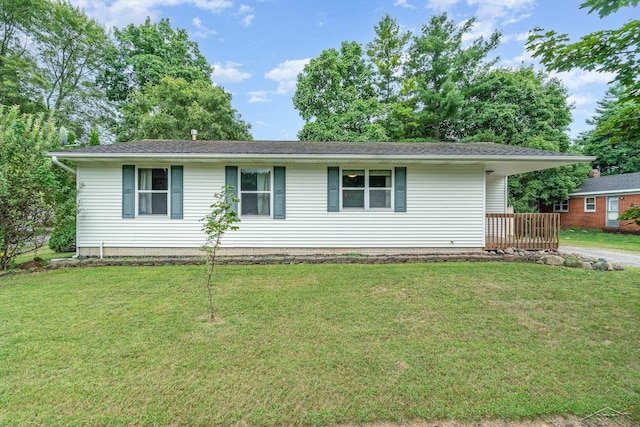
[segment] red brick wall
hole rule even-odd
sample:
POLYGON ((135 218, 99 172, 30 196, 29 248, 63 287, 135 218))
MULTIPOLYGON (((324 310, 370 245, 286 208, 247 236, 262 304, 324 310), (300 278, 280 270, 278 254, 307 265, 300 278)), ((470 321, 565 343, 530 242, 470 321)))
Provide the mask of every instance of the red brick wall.
MULTIPOLYGON (((564 213, 560 213, 561 228, 606 229, 606 222, 607 196, 596 196, 596 212, 584 212, 584 197, 580 196, 569 199, 569 211, 564 213)), ((640 194, 619 196, 619 210, 620 214, 631 207, 631 204, 640 205, 640 194)), ((635 231, 640 232, 640 227, 634 224, 630 221, 620 221, 620 226, 617 228, 624 231, 635 231)), ((541 206, 541 212, 553 212, 553 206, 541 206)))

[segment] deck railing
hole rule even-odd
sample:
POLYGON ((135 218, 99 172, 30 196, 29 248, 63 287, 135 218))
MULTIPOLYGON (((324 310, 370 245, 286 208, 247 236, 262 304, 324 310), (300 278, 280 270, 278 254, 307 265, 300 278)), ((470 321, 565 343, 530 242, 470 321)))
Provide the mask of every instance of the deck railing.
POLYGON ((518 249, 533 250, 552 249, 557 251, 559 243, 560 218, 558 213, 493 213, 486 215, 486 230, 485 249, 490 250, 504 249, 511 247, 518 249))

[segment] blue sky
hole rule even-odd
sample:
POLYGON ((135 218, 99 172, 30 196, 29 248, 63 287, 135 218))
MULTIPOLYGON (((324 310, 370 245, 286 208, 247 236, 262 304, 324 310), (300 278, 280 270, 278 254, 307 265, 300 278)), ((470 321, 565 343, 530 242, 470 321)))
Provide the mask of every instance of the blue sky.
MULTIPOLYGON (((339 47, 342 41, 370 42, 374 36, 373 26, 387 13, 394 17, 403 28, 416 34, 432 15, 446 9, 454 20, 462 22, 474 16, 478 18, 471 37, 488 36, 495 28, 502 32, 502 43, 495 52, 502 66, 539 65, 524 48, 527 34, 534 26, 566 33, 576 40, 582 35, 598 29, 617 28, 626 20, 640 18, 640 8, 626 8, 604 19, 579 8, 579 0, 311 0, 71 0, 108 28, 143 23, 148 15, 154 22, 162 18, 170 18, 173 28, 185 28, 213 67, 212 80, 233 95, 233 105, 251 126, 255 140, 295 140, 303 124, 292 103, 297 75, 308 61, 326 49, 339 47)), ((584 121, 593 116, 596 103, 604 94, 611 75, 576 70, 569 73, 554 74, 562 80, 569 89, 569 102, 574 103, 572 137, 590 127, 584 121)))

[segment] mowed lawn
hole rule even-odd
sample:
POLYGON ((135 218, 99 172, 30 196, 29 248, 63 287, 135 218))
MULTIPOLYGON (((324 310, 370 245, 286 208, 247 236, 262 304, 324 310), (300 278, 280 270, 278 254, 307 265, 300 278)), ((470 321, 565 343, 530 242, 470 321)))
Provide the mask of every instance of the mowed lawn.
POLYGON ((469 421, 490 418, 521 419, 557 414, 587 415, 607 406, 640 420, 640 270, 600 272, 525 264, 477 263, 442 263, 401 265, 303 265, 219 267, 216 303, 224 323, 213 324, 206 322, 205 266, 80 268, 0 278, 0 425, 50 424, 93 425, 323 425, 423 419, 469 421))
POLYGON ((632 252, 640 253, 640 235, 611 233, 603 232, 600 230, 578 229, 561 230, 560 239, 560 245, 574 246, 622 251, 627 252, 632 252))

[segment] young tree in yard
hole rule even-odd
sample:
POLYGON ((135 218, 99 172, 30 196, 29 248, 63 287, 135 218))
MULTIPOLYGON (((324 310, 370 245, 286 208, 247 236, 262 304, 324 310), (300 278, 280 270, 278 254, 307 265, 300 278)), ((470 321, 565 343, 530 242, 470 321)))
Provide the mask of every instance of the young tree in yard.
POLYGON ((233 186, 224 186, 219 193, 215 194, 214 202, 210 207, 212 211, 201 220, 204 222, 203 229, 207 239, 205 244, 201 248, 206 254, 207 276, 207 288, 209 300, 209 309, 210 321, 215 321, 215 316, 213 302, 212 277, 216 264, 216 259, 217 251, 220 246, 221 239, 226 232, 230 230, 238 230, 237 224, 240 220, 234 205, 239 202, 235 195, 233 186))
POLYGON ((52 225, 55 195, 58 190, 58 183, 49 158, 45 156, 45 151, 55 147, 58 140, 58 133, 52 119, 41 114, 35 116, 19 113, 19 107, 8 108, 0 105, 0 269, 5 270, 9 267, 16 256, 37 249, 42 246, 46 229, 52 225))
POLYGON ((135 91, 131 96, 130 102, 124 106, 122 122, 118 125, 117 140, 122 141, 151 138, 166 139, 189 139, 191 129, 197 129, 199 138, 217 140, 248 140, 253 139, 249 131, 250 125, 243 121, 238 113, 231 105, 231 96, 221 88, 213 85, 210 81, 200 80, 189 82, 181 78, 176 79, 166 76, 156 84, 150 84, 139 91, 135 91))

